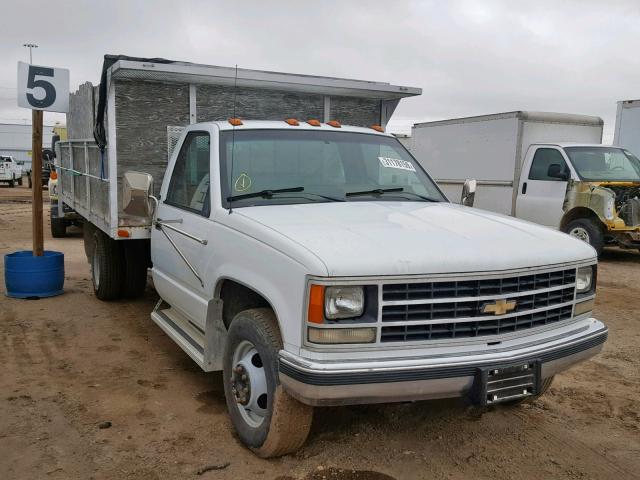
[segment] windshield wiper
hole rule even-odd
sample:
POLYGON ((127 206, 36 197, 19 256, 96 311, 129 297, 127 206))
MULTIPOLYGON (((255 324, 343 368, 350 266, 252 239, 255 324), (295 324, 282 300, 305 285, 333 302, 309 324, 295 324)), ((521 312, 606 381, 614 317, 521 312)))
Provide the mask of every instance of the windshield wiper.
POLYGON ((376 189, 362 191, 348 192, 344 195, 347 197, 366 195, 382 195, 386 193, 398 192, 402 192, 404 190, 403 186, 398 188, 376 189))
POLYGON ((231 196, 227 197, 227 201, 232 201, 253 198, 257 197, 268 198, 272 198, 275 194, 295 192, 300 192, 304 191, 304 187, 296 187, 276 189, 264 190, 257 192, 231 196))

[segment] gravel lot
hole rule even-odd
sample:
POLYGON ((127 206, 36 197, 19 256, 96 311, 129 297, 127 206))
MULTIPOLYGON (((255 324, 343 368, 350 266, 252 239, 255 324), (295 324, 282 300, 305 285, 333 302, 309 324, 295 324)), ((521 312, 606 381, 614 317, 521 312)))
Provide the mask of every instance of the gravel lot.
MULTIPOLYGON (((638 311, 640 304, 640 252, 608 250, 600 265, 596 316, 608 324, 611 333, 603 354, 558 377, 547 395, 531 405, 496 409, 480 414, 454 401, 317 409, 310 439, 299 453, 274 460, 260 460, 240 445, 233 434, 227 415, 220 374, 204 374, 148 317, 158 296, 149 288, 143 299, 133 302, 103 303, 94 298, 79 231, 69 239, 50 239, 48 221, 45 227, 45 247, 66 253, 66 294, 55 298, 29 301, 5 298, 3 281, 0 299, 0 365, 0 477, 8 479, 148 479, 165 478, 244 479, 248 478, 361 480, 408 479, 640 479, 640 331, 638 311)), ((0 187, 0 254, 31 248, 29 189, 0 187)))

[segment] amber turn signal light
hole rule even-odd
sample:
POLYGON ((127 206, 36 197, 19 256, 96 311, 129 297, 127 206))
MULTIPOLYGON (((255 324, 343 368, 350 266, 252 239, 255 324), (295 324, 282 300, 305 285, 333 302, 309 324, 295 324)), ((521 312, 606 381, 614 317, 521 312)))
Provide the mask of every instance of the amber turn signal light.
POLYGON ((243 125, 242 121, 238 118, 231 118, 227 121, 233 126, 239 126, 243 125))
POLYGON ((297 119, 293 118, 287 118, 289 119, 285 119, 285 121, 288 125, 295 126, 299 126, 299 122, 297 119))
POLYGON ((370 128, 374 130, 379 132, 384 133, 384 128, 379 125, 371 125, 371 127, 370 128))
POLYGON ((322 324, 324 321, 324 293, 325 287, 322 285, 311 285, 309 295, 308 316, 307 318, 310 323, 322 324))
POLYGON ((50 179, 52 180, 56 180, 58 177, 57 172, 55 171, 51 171, 50 175, 50 179))
POLYGON ((341 128, 341 126, 340 122, 336 121, 337 120, 334 120, 327 122, 328 125, 333 127, 336 128, 341 128))
POLYGON ((123 229, 119 229, 117 232, 118 237, 124 238, 128 238, 130 235, 128 231, 123 229))
POLYGON ((315 119, 310 119, 312 120, 308 120, 307 123, 312 126, 318 127, 321 126, 321 122, 319 120, 315 119))

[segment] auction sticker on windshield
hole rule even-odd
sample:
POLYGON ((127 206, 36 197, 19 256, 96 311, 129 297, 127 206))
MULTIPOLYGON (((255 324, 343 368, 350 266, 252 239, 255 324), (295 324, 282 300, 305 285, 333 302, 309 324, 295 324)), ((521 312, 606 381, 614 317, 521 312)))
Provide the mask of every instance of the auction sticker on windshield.
POLYGON ((387 168, 391 168, 405 170, 415 172, 416 170, 412 163, 401 159, 397 159, 386 157, 377 157, 382 165, 387 168))

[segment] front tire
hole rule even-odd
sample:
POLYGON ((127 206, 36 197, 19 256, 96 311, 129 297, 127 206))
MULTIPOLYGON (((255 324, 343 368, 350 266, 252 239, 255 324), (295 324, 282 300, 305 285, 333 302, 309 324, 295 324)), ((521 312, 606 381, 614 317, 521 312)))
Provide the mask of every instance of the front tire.
POLYGON ((579 218, 568 223, 563 229, 564 232, 589 244, 594 248, 599 256, 601 255, 604 245, 604 234, 600 226, 590 219, 586 218, 579 218))
POLYGON ((236 431, 242 442, 262 458, 278 457, 295 451, 303 445, 310 430, 313 412, 313 408, 298 401, 289 395, 280 384, 278 374, 278 352, 283 347, 276 319, 272 310, 267 308, 257 308, 243 311, 235 316, 229 328, 223 363, 223 372, 225 395, 230 417, 236 431))
POLYGON ((101 230, 95 230, 93 237, 93 245, 91 259, 91 274, 95 296, 101 300, 113 300, 119 298, 121 293, 124 269, 124 262, 121 245, 108 237, 101 230))
POLYGON ((18 179, 18 185, 21 186, 23 185, 23 181, 22 176, 18 179))

